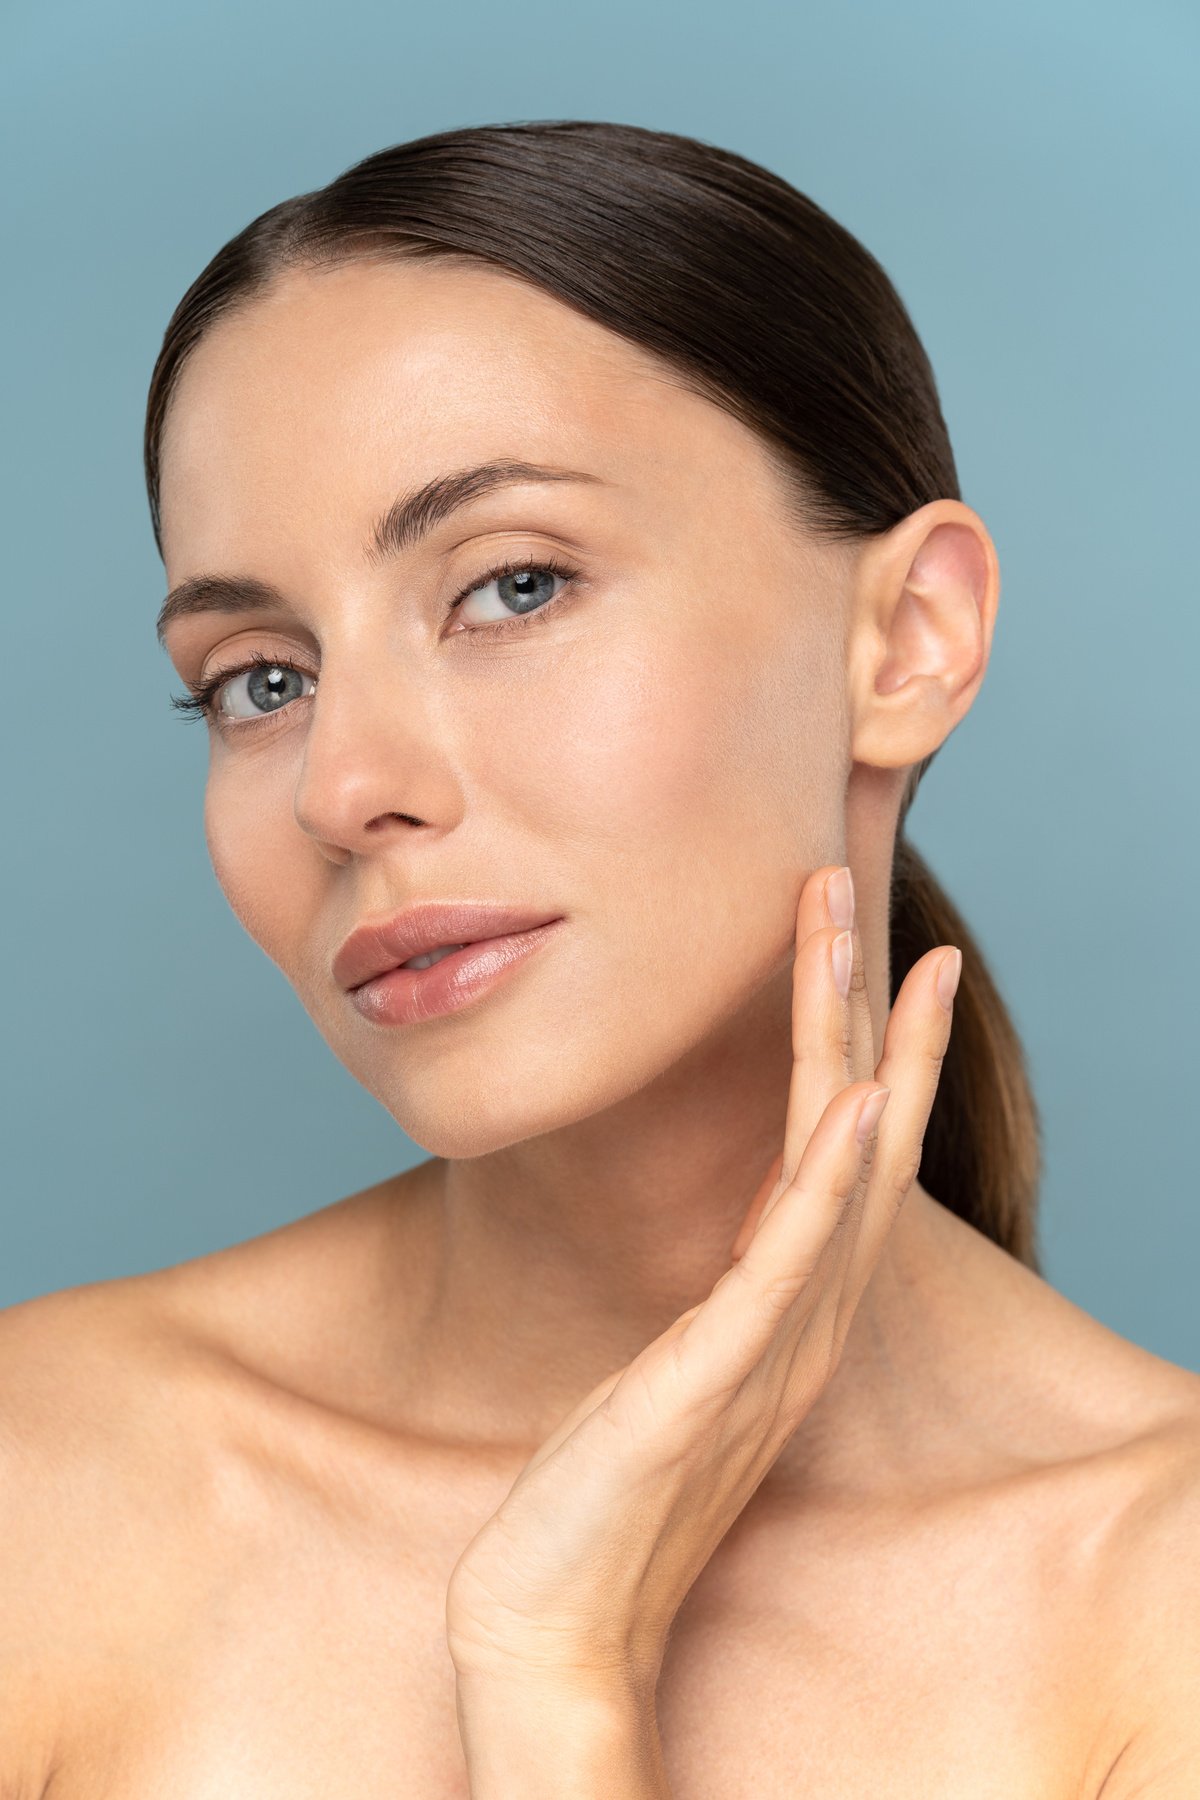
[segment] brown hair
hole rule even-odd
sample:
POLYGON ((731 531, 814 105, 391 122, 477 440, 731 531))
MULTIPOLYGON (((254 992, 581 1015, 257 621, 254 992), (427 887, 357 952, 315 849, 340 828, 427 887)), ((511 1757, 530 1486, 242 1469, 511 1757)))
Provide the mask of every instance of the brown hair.
MULTIPOLYGON (((690 137, 604 121, 557 120, 470 127, 430 135, 371 154, 324 187, 282 202, 260 215, 219 250, 182 298, 168 324, 149 388, 143 447, 154 535, 162 555, 158 458, 165 417, 180 367, 212 321, 251 301, 285 271, 378 255, 479 259, 526 280, 672 365, 677 378, 757 432, 786 475, 798 525, 827 539, 851 539, 884 532, 931 499, 962 496, 930 363, 900 297, 883 269, 855 237, 791 184, 746 158, 690 137)), ((904 820, 933 754, 911 769, 900 806, 889 909, 891 1001, 915 960, 940 942, 961 946, 963 965, 950 1043, 923 1145, 918 1179, 932 1195, 1040 1275, 1035 1238, 1041 1128, 1020 1041, 972 933, 904 831, 904 820)))

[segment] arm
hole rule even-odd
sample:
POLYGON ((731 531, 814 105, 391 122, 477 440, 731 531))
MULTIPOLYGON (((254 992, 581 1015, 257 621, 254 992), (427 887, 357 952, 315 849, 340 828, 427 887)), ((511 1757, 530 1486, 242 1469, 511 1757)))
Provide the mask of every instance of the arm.
POLYGON ((469 1772, 471 1800, 564 1800, 671 1800, 653 1703, 642 1703, 636 1695, 601 1686, 573 1688, 531 1680, 473 1682, 460 1677, 458 1685, 459 1726, 469 1772))

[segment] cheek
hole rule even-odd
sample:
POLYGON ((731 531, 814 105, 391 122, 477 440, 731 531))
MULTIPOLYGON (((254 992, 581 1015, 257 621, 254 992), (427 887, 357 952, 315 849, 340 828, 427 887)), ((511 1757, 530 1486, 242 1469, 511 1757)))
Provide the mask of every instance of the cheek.
MULTIPOLYGON (((416 759, 403 733, 389 779, 398 809, 422 792, 451 794, 463 847, 447 842, 444 866, 478 870, 480 890, 520 896, 523 882, 573 915, 576 929, 512 995, 450 1041, 471 1061, 473 1139, 465 1145, 446 1113, 444 1063, 427 1089, 416 1040, 372 1038, 331 1010, 322 972, 312 974, 313 1018, 338 1055, 415 1139, 440 1154, 472 1154, 511 1137, 516 1105, 506 1057, 488 1053, 489 1032, 522 1046, 521 1134, 601 1108, 640 1086, 742 1010, 789 954, 802 876, 830 856, 841 831, 844 776, 839 673, 814 645, 699 629, 694 618, 630 640, 557 642, 554 655, 485 664, 439 696, 426 760, 416 759)), ((295 825, 296 758, 278 749, 211 762, 205 800, 205 836, 216 877, 242 926, 305 996, 305 955, 329 897, 330 869, 295 825)))
POLYGON ((488 741, 505 747, 507 774, 494 769, 496 786, 522 798, 531 826, 568 844, 592 844, 626 869, 671 863, 681 855, 766 864, 781 854, 797 867, 800 850, 838 830, 843 747, 837 707, 839 684, 826 655, 812 656, 800 645, 765 645, 760 637, 724 642, 699 632, 659 636, 653 645, 611 643, 604 654, 582 653, 510 693, 489 721, 488 741))
POLYGON ((238 780, 234 763, 222 766, 214 753, 205 790, 204 825, 207 848, 216 878, 234 914, 255 943, 292 978, 319 906, 316 869, 310 873, 314 892, 308 893, 309 858, 299 853, 293 807, 295 771, 285 758, 260 758, 248 779, 238 780))
POLYGON ((506 709, 491 719, 491 743, 504 743, 509 772, 492 777, 510 804, 519 794, 524 826, 546 849, 546 865, 562 876, 564 904, 574 899, 601 932, 613 929, 616 966, 676 981, 681 953, 708 956, 716 933, 744 944, 750 975, 771 966, 794 927, 795 905, 804 874, 827 857, 841 830, 842 746, 837 721, 838 679, 827 658, 797 642, 765 643, 761 635, 666 630, 633 643, 610 642, 602 655, 589 645, 510 692, 506 709))

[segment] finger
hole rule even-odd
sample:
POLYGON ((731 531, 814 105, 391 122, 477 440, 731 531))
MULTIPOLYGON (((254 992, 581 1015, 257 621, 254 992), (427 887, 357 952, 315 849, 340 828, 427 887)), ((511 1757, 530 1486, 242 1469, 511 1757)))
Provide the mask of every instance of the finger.
POLYGON ((873 1075, 873 1053, 866 1068, 855 1068, 856 1052, 852 1036, 852 1006, 850 997, 856 985, 865 992, 865 973, 861 945, 857 933, 834 926, 819 927, 798 947, 793 974, 792 1027, 793 1066, 790 1081, 781 1170, 782 1186, 793 1178, 810 1135, 831 1099, 851 1082, 873 1075), (844 996, 837 985, 835 955, 849 945, 849 992, 844 996))
POLYGON ((522 1475, 530 1473, 549 1458, 575 1431, 581 1424, 608 1401, 618 1387, 627 1380, 638 1365, 649 1366, 668 1359, 671 1344, 689 1325, 704 1303, 699 1303, 677 1317, 668 1328, 631 1363, 623 1366, 607 1375, 564 1416, 552 1433, 539 1447, 522 1471, 522 1475))
POLYGON ((885 1119, 880 1125, 861 1224, 856 1239, 850 1304, 855 1304, 882 1251, 883 1243, 918 1173, 925 1134, 952 1029, 953 999, 947 1007, 939 997, 937 983, 943 965, 961 965, 961 952, 954 946, 940 946, 922 956, 907 974, 889 1014, 876 1080, 893 1090, 885 1119))
MULTIPOLYGON (((874 1037, 865 972, 865 960, 860 933, 850 929, 850 978, 848 994, 843 997, 834 983, 835 1003, 841 1007, 839 1023, 848 1080, 866 1077, 873 1072, 875 1060, 874 1037)), ((867 1182, 861 1178, 849 1199, 838 1228, 842 1241, 852 1247, 856 1241, 862 1214, 867 1201, 867 1182)), ((830 955, 831 971, 836 965, 836 938, 830 955)))
MULTIPOLYGON (((789 1142, 787 1124, 795 1120, 805 1104, 802 1094, 809 1082, 809 1069, 800 1072, 797 1066, 806 1053, 805 1010, 811 1003, 802 998, 802 989, 813 981, 812 965, 823 953, 819 948, 807 949, 809 940, 832 922, 827 887, 843 865, 829 864, 812 871, 803 884, 797 908, 791 1002, 791 1038, 792 1066, 785 1122, 785 1146, 771 1163, 741 1224, 731 1252, 731 1263, 742 1256, 764 1212, 772 1205, 793 1174, 809 1132, 794 1124, 789 1142)), ((805 1107, 805 1117, 809 1130, 819 1113, 805 1107)))
POLYGON ((864 1142, 855 1135, 869 1098, 882 1090, 874 1078, 840 1090, 831 1100, 809 1138, 798 1169, 762 1221, 745 1253, 718 1281, 675 1344, 676 1364, 697 1389, 721 1392, 741 1382, 762 1357, 798 1298, 811 1286, 815 1300, 826 1284, 817 1275, 818 1265, 874 1151, 878 1130, 878 1113, 864 1142))
POLYGON ((856 894, 852 871, 847 864, 829 864, 813 872, 802 891, 798 918, 797 947, 821 928, 851 929, 855 939, 849 1006, 850 1011, 847 1080, 866 1078, 875 1070, 874 1036, 856 918, 856 894))
POLYGON ((743 1218, 731 1252, 730 1260, 735 1263, 744 1253, 756 1229, 763 1211, 780 1189, 783 1154, 781 1150, 769 1167, 756 1194, 743 1218))
MULTIPOLYGON (((581 1423, 607 1399, 626 1372, 623 1367, 608 1375, 563 1418, 550 1436, 539 1447, 522 1471, 522 1476, 531 1472, 550 1457, 581 1423)), ((676 1320, 673 1330, 681 1325, 681 1320, 676 1320)))
MULTIPOLYGON (((849 1043, 850 1079, 860 1079, 876 1074, 875 1033, 865 972, 865 962, 857 920, 854 915, 855 899, 852 875, 847 865, 845 872, 851 903, 850 927, 852 931, 853 953, 850 989, 848 1000, 849 1021, 848 1028, 849 1043)), ((836 918, 830 910, 830 923, 845 926, 845 913, 836 918)), ((828 883, 825 892, 827 909, 830 909, 830 888, 828 883)))
POLYGON ((793 974, 791 1036, 793 1061, 782 1153, 770 1167, 740 1228, 730 1258, 736 1262, 744 1252, 759 1223, 793 1175, 815 1122, 839 1086, 874 1073, 874 1038, 861 944, 857 931, 851 930, 850 994, 844 999, 832 982, 832 946, 854 918, 854 885, 848 865, 830 864, 813 871, 804 884, 799 901, 793 974))
POLYGON ((816 931, 832 924, 844 925, 844 919, 836 917, 830 906, 829 884, 843 864, 830 863, 811 870, 802 887, 797 908, 796 935, 797 948, 816 931))

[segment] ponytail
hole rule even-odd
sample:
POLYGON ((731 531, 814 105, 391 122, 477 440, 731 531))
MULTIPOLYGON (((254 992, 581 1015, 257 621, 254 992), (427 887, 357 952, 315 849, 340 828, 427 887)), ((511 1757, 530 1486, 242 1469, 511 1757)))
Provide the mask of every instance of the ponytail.
POLYGON ((894 1003, 905 975, 922 955, 939 944, 957 944, 963 959, 950 1039, 925 1136, 918 1180, 933 1197, 1038 1274, 1042 1274, 1036 1239, 1036 1210, 1041 1161, 1040 1120, 1020 1039, 972 932, 901 826, 895 848, 889 913, 890 1003, 894 1003))
MULTIPOLYGON (((159 469, 163 425, 181 367, 212 322, 267 288, 280 271, 372 254, 477 259, 514 274, 667 363, 681 382, 754 429, 788 478, 796 525, 820 539, 862 541, 938 497, 960 498, 955 462, 930 362, 899 294, 876 258, 816 202, 762 165, 702 140, 625 124, 579 119, 457 128, 382 149, 346 170, 326 186, 281 202, 251 222, 219 250, 181 299, 168 325, 151 380, 144 432, 144 461, 151 516, 160 554, 159 469)), ((949 1047, 925 1137, 919 1179, 932 1196, 1037 1272, 1034 1213, 1039 1169, 1038 1117, 1017 1034, 973 936, 904 833, 901 807, 889 903, 892 999, 914 960, 940 942, 959 945, 964 958, 949 1047)), ((910 797, 933 754, 915 772, 910 797)))

